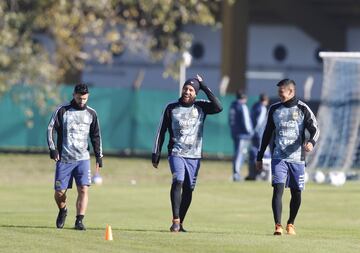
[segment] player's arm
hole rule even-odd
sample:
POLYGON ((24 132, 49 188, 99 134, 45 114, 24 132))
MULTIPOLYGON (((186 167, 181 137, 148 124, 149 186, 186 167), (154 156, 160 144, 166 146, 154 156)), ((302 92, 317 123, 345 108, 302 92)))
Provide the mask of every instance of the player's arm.
POLYGON ((54 137, 55 134, 60 125, 59 122, 59 111, 61 107, 57 109, 53 114, 48 125, 47 132, 47 141, 50 154, 50 158, 56 161, 57 161, 60 159, 58 150, 57 150, 54 137))
POLYGON ((223 109, 223 108, 220 101, 205 84, 201 76, 197 75, 197 77, 196 77, 199 82, 200 86, 200 90, 201 88, 208 98, 210 102, 207 102, 202 105, 203 109, 204 109, 205 113, 209 114, 213 114, 221 112, 223 109))
POLYGON ((257 109, 253 112, 254 118, 254 123, 253 121, 254 127, 254 131, 256 131, 257 133, 258 129, 262 126, 262 124, 266 119, 266 115, 267 111, 265 107, 261 107, 259 108, 255 108, 257 109))
POLYGON ((257 155, 256 164, 256 168, 259 170, 263 169, 262 168, 262 161, 264 154, 265 151, 272 137, 273 131, 275 130, 275 126, 272 115, 274 113, 273 112, 272 108, 270 108, 267 119, 267 121, 264 132, 262 138, 260 148, 257 155))
POLYGON ((245 127, 247 131, 248 134, 253 134, 254 129, 252 123, 252 119, 251 121, 250 115, 248 111, 248 109, 246 105, 242 105, 243 111, 242 109, 243 116, 245 127))
POLYGON ((163 113, 162 117, 161 117, 159 125, 155 139, 152 155, 152 163, 154 168, 157 168, 160 160, 161 152, 163 143, 165 138, 165 134, 167 129, 170 124, 170 108, 167 106, 163 113))
POLYGON ((96 159, 96 170, 98 173, 99 169, 99 168, 103 167, 103 163, 102 158, 103 158, 102 149, 102 141, 100 129, 100 126, 98 118, 95 112, 93 112, 92 115, 93 115, 93 119, 91 124, 90 127, 90 138, 93 148, 96 159))
POLYGON ((316 143, 319 137, 320 132, 317 121, 314 114, 308 106, 305 106, 304 109, 304 118, 305 128, 309 131, 310 137, 308 141, 304 144, 304 148, 306 152, 311 152, 316 143))

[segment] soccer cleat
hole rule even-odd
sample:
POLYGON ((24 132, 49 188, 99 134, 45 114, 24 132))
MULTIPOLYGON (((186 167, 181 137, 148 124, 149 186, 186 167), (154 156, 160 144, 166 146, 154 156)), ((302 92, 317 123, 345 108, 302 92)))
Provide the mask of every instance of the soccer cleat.
POLYGON ((275 230, 274 235, 282 235, 283 233, 283 229, 281 224, 275 224, 275 230))
POLYGON ((242 180, 241 176, 238 174, 233 174, 233 182, 241 182, 242 180))
POLYGON ((180 219, 173 219, 172 223, 173 221, 173 223, 171 227, 170 226, 170 231, 173 232, 179 232, 180 230, 180 219))
POLYGON ((296 227, 292 224, 287 224, 286 229, 288 235, 296 235, 295 228, 296 227))
POLYGON ((180 222, 180 227, 179 232, 186 232, 188 231, 184 229, 182 224, 180 222))
POLYGON ((64 209, 60 209, 56 220, 56 224, 57 228, 62 229, 64 226, 67 214, 67 210, 65 207, 64 209))
POLYGON ((74 229, 77 230, 86 230, 86 228, 82 222, 81 220, 76 220, 74 229))
POLYGON ((254 181, 257 179, 255 177, 247 176, 245 179, 245 181, 254 181))

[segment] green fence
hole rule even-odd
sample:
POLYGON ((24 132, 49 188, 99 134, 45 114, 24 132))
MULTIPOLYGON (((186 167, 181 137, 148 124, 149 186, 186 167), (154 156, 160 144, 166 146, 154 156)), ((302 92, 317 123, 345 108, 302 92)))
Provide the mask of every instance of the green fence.
MULTIPOLYGON (((90 89, 90 95, 88 104, 97 111, 100 122, 103 144, 104 153, 147 154, 151 153, 154 139, 162 112, 167 103, 174 101, 178 99, 178 95, 176 91, 153 90, 135 90, 124 88, 112 88, 94 87, 90 89)), ((25 106, 15 102, 12 98, 15 92, 20 92, 21 89, 14 89, 0 98, 0 149, 5 150, 47 150, 46 135, 47 127, 51 114, 49 109, 49 113, 41 114, 37 108, 30 104, 35 114, 32 117, 32 128, 26 125, 26 117, 24 111, 25 106)), ((204 153, 213 156, 223 156, 231 155, 233 147, 228 126, 228 110, 231 102, 235 96, 226 96, 220 98, 224 109, 220 114, 214 115, 209 115, 206 119, 204 135, 204 153)), ((66 99, 64 102, 71 100, 73 87, 65 86, 60 89, 66 99)), ((165 154, 167 139, 162 149, 165 154)), ((254 98, 250 98, 248 104, 253 104, 254 98)))

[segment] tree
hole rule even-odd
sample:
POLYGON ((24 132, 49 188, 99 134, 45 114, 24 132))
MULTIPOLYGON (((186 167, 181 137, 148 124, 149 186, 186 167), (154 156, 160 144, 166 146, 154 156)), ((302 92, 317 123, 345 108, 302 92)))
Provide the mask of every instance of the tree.
MULTIPOLYGON (((54 82, 54 73, 56 73, 56 66, 54 66, 50 60, 48 53, 38 44, 33 39, 33 30, 28 28, 32 26, 33 18, 31 13, 16 11, 17 7, 15 1, 6 2, 2 1, 0 4, 0 96, 16 84, 22 83, 28 85, 33 85, 40 89, 44 94, 53 89, 48 85, 54 82)), ((42 102, 38 102, 40 107, 42 102)), ((39 101, 44 99, 39 98, 39 101)))
MULTIPOLYGON (((113 54, 119 54, 126 48, 135 52, 142 52, 154 61, 163 61, 165 66, 164 75, 177 78, 178 71, 174 71, 179 63, 179 55, 189 47, 191 42, 191 35, 182 31, 183 25, 190 24, 215 25, 217 21, 221 0, 89 0, 8 0, 0 2, 0 96, 18 83, 32 88, 18 93, 15 99, 27 102, 34 102, 44 112, 51 101, 54 105, 59 103, 59 94, 56 83, 72 83, 80 81, 81 72, 85 65, 85 60, 95 60, 101 63, 111 63, 113 54), (39 37, 45 37, 51 42, 46 44, 39 43, 39 37), (85 50, 90 44, 95 50, 85 50)), ((30 108, 26 110, 30 119, 32 115, 30 108)))
POLYGON ((171 64, 176 57, 177 53, 187 49, 191 40, 191 35, 182 31, 183 25, 191 23, 195 24, 212 25, 216 24, 216 17, 221 1, 217 0, 210 1, 204 0, 122 0, 75 0, 71 1, 59 0, 8 0, 0 4, 0 23, 1 28, 0 51, 0 66, 1 70, 0 83, 0 91, 4 91, 16 83, 36 83, 53 82, 55 77, 57 82, 78 81, 80 72, 84 67, 84 60, 94 59, 102 63, 111 63, 112 55, 120 53, 125 47, 134 51, 142 51, 155 61, 159 61, 165 58, 171 60, 164 64, 171 64), (45 48, 35 40, 37 34, 46 34, 53 42, 54 51, 45 48), (86 51, 85 47, 91 45, 96 49, 92 51, 86 51))

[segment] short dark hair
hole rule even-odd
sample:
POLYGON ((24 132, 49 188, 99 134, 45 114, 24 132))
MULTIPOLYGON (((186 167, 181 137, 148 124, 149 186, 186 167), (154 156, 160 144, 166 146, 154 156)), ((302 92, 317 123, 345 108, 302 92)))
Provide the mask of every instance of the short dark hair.
POLYGON ((269 98, 265 93, 261 93, 259 96, 259 101, 263 102, 269 100, 269 98))
POLYGON ((243 90, 238 90, 236 93, 237 100, 238 99, 244 99, 248 97, 245 95, 246 94, 241 91, 243 90))
POLYGON ((89 93, 88 86, 84 83, 81 83, 77 84, 74 88, 74 92, 75 94, 79 94, 84 95, 89 93))
POLYGON ((288 78, 284 79, 278 82, 277 85, 278 87, 283 86, 293 85, 296 86, 296 84, 294 80, 290 79, 286 79, 288 78))

